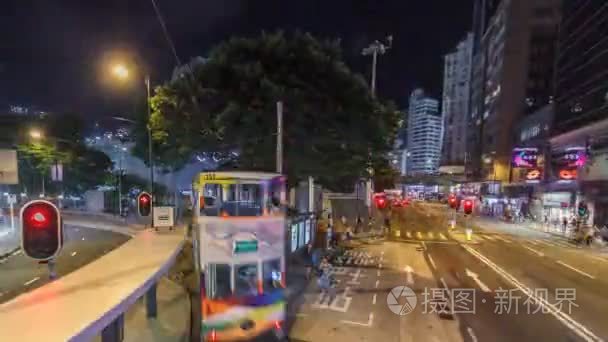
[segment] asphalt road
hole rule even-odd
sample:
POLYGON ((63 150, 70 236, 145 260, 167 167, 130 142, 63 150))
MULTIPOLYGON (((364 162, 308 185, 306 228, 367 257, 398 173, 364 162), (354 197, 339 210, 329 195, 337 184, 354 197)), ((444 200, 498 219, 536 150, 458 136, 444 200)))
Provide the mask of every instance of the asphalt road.
MULTIPOLYGON (((447 231, 446 208, 416 204, 416 209, 410 207, 393 211, 391 238, 373 242, 369 239, 351 251, 352 258, 350 266, 337 269, 336 277, 340 280, 338 296, 331 305, 320 303, 318 290, 313 281, 306 290, 304 304, 300 305, 289 335, 292 341, 517 341, 608 341, 608 325, 604 324, 608 311, 608 257, 574 246, 566 240, 544 234, 531 234, 527 232, 508 234, 491 226, 475 228, 475 238, 471 241, 464 240, 462 231, 447 231), (417 305, 411 312, 403 311, 404 315, 394 314, 386 301, 396 286, 406 286, 414 291, 417 305)), ((401 294, 393 308, 405 307, 407 297, 401 294)))
MULTIPOLYGON (((66 225, 64 229, 64 246, 58 259, 56 269, 59 277, 75 270, 96 259, 127 241, 128 237, 124 235, 107 231, 66 225)), ((5 302, 23 293, 43 285, 49 281, 48 265, 40 264, 24 255, 20 250, 0 261, 0 303, 5 302)))

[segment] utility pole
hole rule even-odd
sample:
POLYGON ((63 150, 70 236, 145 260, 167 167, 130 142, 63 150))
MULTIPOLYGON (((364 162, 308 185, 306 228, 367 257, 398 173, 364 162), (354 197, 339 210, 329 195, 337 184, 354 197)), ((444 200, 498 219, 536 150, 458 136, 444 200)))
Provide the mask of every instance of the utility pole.
POLYGON ((149 187, 151 199, 151 215, 152 221, 151 226, 153 226, 154 214, 154 203, 155 199, 154 192, 154 166, 152 146, 152 130, 150 121, 151 119, 151 106, 150 99, 151 101, 150 90, 150 76, 146 74, 145 79, 146 91, 146 95, 148 122, 148 155, 150 172, 149 181, 150 182, 149 187))
POLYGON ((283 130, 283 105, 282 101, 277 101, 277 133, 276 156, 276 167, 277 173, 282 174, 283 172, 283 144, 282 140, 283 130))

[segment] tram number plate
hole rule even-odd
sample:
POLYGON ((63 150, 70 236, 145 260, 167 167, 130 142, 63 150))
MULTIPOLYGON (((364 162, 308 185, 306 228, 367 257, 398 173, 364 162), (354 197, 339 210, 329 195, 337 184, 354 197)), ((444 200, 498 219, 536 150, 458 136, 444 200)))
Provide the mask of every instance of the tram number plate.
POLYGON ((216 180, 216 176, 215 173, 207 173, 206 175, 205 173, 203 177, 205 181, 212 181, 216 180))

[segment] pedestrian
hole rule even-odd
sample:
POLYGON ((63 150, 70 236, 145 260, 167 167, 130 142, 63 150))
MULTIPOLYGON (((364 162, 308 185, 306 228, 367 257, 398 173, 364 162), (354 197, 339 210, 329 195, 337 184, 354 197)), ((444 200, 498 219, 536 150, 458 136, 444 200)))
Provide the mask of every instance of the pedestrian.
POLYGON ((304 258, 304 263, 306 271, 305 276, 306 280, 310 280, 311 276, 314 263, 313 261, 314 257, 314 253, 312 244, 308 243, 304 251, 303 260, 304 258))
POLYGON ((568 223, 568 221, 566 217, 563 217, 563 233, 565 233, 567 229, 568 223))

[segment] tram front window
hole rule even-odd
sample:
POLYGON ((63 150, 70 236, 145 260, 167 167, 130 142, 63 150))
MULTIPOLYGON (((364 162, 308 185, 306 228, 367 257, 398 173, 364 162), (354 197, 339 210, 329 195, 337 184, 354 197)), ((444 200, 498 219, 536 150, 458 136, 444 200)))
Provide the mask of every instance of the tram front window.
POLYGON ((265 292, 273 290, 281 287, 281 276, 280 259, 269 260, 264 262, 262 268, 263 266, 263 289, 265 292))
POLYGON ((231 296, 231 265, 225 264, 209 264, 208 267, 206 287, 207 287, 207 296, 212 299, 218 299, 227 298, 231 296))
POLYGON ((258 295, 257 284, 257 280, 258 268, 256 264, 244 264, 242 265, 235 265, 235 288, 234 293, 236 297, 242 296, 258 295))

